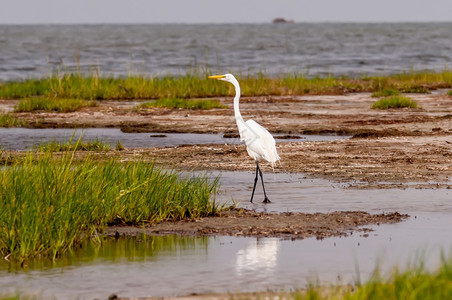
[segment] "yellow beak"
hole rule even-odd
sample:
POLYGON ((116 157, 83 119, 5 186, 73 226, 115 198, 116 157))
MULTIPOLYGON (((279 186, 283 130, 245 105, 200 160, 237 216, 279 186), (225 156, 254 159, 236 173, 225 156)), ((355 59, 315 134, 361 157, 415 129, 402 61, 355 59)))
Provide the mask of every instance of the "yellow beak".
POLYGON ((207 78, 214 79, 220 79, 225 77, 225 75, 212 75, 214 76, 210 76, 207 78))

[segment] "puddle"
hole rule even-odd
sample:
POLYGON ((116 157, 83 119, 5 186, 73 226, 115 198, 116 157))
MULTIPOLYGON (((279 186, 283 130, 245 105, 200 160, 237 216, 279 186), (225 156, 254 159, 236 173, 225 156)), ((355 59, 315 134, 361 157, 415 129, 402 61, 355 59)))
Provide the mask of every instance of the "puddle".
MULTIPOLYGON (((19 290, 28 293, 40 292, 45 298, 54 296, 58 298, 75 299, 105 298, 114 293, 124 297, 173 296, 194 293, 252 291, 263 291, 269 289, 290 289, 303 287, 312 282, 343 284, 367 280, 377 264, 383 272, 389 272, 397 265, 403 268, 410 262, 417 262, 421 257, 429 270, 439 266, 441 250, 448 254, 452 243, 450 232, 447 228, 452 228, 452 190, 442 189, 421 189, 361 190, 343 189, 342 184, 320 179, 306 179, 302 174, 264 173, 267 192, 273 203, 266 205, 260 203, 252 204, 248 203, 254 176, 254 172, 221 172, 222 191, 216 200, 223 201, 243 201, 239 205, 260 210, 279 212, 285 211, 324 212, 340 210, 363 210, 375 213, 393 211, 410 214, 411 218, 404 222, 388 225, 373 226, 375 231, 367 233, 355 233, 348 237, 338 237, 321 240, 311 239, 291 241, 274 238, 212 237, 148 237, 145 241, 137 239, 109 240, 101 247, 89 244, 54 263, 42 261, 30 264, 27 270, 16 270, 4 261, 0 262, 0 289, 4 293, 19 290)), ((255 200, 264 198, 259 184, 255 200)), ((217 176, 219 172, 211 172, 211 177, 217 176)))
POLYGON ((216 199, 222 202, 240 202, 240 206, 251 209, 264 210, 268 212, 321 212, 359 210, 375 213, 398 211, 402 213, 414 214, 420 212, 452 213, 452 189, 418 189, 411 187, 404 189, 343 189, 350 183, 336 183, 328 180, 307 178, 302 174, 294 173, 264 173, 266 192, 272 203, 264 205, 260 203, 264 198, 259 180, 254 198, 255 204, 248 203, 252 191, 255 173, 251 172, 211 172, 210 176, 214 177, 221 174, 221 190, 216 199))
MULTIPOLYGON (((83 132, 83 141, 101 140, 114 148, 119 140, 126 148, 158 147, 175 146, 186 144, 237 144, 242 142, 237 138, 224 138, 222 134, 204 134, 182 133, 124 133, 120 129, 112 128, 97 128, 77 129, 74 134, 74 129, 39 129, 17 128, 0 128, 0 149, 11 150, 26 150, 39 145, 44 142, 50 142, 55 140, 61 142, 68 142, 73 134, 75 142, 83 132)), ((320 135, 301 135, 299 139, 278 139, 276 136, 276 142, 305 141, 316 141, 342 139, 350 137, 329 135, 324 136, 320 135)))

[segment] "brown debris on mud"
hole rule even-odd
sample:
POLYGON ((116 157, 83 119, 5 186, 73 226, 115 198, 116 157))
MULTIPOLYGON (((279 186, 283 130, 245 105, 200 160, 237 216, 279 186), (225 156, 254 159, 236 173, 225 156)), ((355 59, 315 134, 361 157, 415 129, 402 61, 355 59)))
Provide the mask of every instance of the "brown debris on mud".
POLYGON ((114 237, 142 235, 144 233, 148 235, 163 235, 174 234, 196 236, 219 235, 263 237, 274 237, 286 239, 302 239, 312 237, 319 239, 335 236, 347 236, 354 231, 367 232, 373 229, 362 227, 368 225, 375 225, 400 222, 410 216, 396 212, 377 214, 372 214, 361 211, 348 211, 342 212, 320 213, 266 213, 242 209, 232 209, 220 213, 216 216, 191 220, 175 221, 166 221, 144 227, 124 226, 120 225, 110 226, 105 230, 105 235, 114 237))

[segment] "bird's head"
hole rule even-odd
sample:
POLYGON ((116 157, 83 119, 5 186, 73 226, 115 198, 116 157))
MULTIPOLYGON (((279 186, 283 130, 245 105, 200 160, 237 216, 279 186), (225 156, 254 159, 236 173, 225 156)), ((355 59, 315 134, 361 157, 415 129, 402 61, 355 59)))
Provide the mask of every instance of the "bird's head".
POLYGON ((231 74, 227 73, 229 74, 217 75, 209 76, 210 79, 215 79, 231 82, 236 81, 235 77, 231 74))

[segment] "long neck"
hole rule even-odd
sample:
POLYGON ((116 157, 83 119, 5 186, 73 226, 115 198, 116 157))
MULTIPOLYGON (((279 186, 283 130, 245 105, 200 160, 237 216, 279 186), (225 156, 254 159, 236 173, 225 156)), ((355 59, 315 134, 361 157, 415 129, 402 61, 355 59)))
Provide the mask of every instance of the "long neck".
POLYGON ((240 112, 239 107, 240 94, 241 94, 240 86, 237 80, 235 80, 231 82, 234 86, 235 88, 236 94, 234 98, 234 108, 235 118, 238 120, 243 120, 243 119, 240 112))

